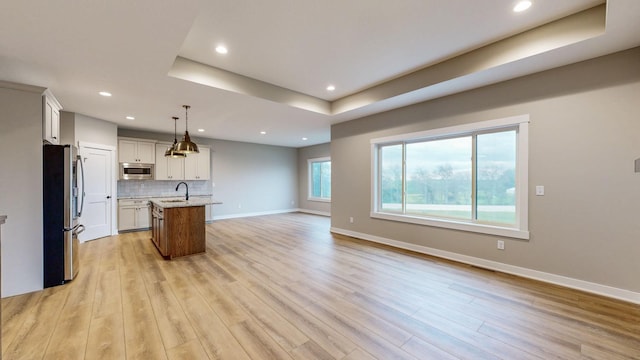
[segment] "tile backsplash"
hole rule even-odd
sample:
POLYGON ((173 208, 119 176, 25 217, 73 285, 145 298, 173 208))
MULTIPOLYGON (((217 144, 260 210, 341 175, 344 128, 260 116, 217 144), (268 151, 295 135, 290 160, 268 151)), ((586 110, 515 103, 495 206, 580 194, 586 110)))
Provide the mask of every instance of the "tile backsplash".
MULTIPOLYGON (((117 198, 138 197, 151 197, 156 196, 160 197, 169 196, 183 196, 185 193, 185 188, 182 186, 177 192, 175 189, 179 181, 149 180, 117 180, 117 198)), ((212 181, 184 181, 189 185, 189 195, 211 195, 213 192, 212 181)))

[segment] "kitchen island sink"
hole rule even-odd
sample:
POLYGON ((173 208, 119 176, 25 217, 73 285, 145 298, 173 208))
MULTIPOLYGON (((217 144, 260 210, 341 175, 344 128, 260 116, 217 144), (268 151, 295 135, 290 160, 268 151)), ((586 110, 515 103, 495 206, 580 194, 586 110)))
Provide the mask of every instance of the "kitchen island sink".
POLYGON ((152 210, 152 241, 162 256, 168 259, 206 252, 205 225, 205 205, 217 203, 210 199, 202 198, 197 198, 188 200, 184 199, 150 199, 152 210))

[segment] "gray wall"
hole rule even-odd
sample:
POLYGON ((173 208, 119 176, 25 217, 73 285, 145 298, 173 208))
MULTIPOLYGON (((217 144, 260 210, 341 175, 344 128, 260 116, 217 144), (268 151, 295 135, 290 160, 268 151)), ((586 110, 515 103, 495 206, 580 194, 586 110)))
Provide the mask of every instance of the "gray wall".
POLYGON ((75 135, 74 142, 77 146, 79 142, 85 142, 95 144, 105 145, 117 148, 117 125, 113 123, 81 114, 75 114, 75 135))
MULTIPOLYGON (((192 137, 193 142, 211 147, 211 179, 205 187, 212 188, 213 197, 224 203, 213 207, 214 219, 273 213, 287 211, 297 208, 298 194, 297 173, 297 151, 293 148, 192 137)), ((169 142, 173 142, 173 134, 154 133, 127 129, 118 129, 118 136, 152 139, 169 142)))
POLYGON ((312 201, 308 200, 308 183, 309 179, 308 172, 308 164, 307 160, 315 158, 330 157, 330 143, 326 143, 307 147, 298 148, 297 152, 298 182, 298 197, 299 207, 301 211, 323 215, 331 215, 331 202, 326 202, 312 201))
POLYGON ((640 173, 634 173, 633 163, 640 155, 640 47, 631 50, 463 93, 332 126, 332 227, 382 239, 386 239, 561 276, 636 293, 640 292, 640 173), (530 113, 529 204, 530 241, 526 241, 369 218, 371 190, 371 168, 370 139, 380 137, 505 117, 530 113), (545 185, 546 196, 535 196, 534 185, 545 185), (506 240, 506 251, 496 250, 496 239, 506 240), (356 219, 352 225, 348 220, 351 215, 356 219))
POLYGON ((116 124, 107 121, 76 113, 64 111, 61 111, 61 120, 60 131, 61 143, 68 144, 75 144, 77 147, 79 142, 85 142, 95 144, 105 145, 117 148, 117 136, 118 129, 116 124))
POLYGON ((6 223, 2 227, 2 296, 5 297, 38 290, 43 288, 43 250, 42 203, 43 199, 42 180, 42 95, 44 88, 33 88, 21 87, 23 91, 7 87, 11 85, 0 83, 0 141, 6 153, 0 159, 0 213, 8 216, 6 223))

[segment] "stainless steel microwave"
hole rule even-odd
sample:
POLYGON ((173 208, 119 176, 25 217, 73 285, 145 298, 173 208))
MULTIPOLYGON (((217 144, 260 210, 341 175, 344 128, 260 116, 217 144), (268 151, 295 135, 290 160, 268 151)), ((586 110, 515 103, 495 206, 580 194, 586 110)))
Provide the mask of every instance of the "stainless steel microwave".
POLYGON ((128 163, 120 163, 119 179, 124 180, 154 180, 154 164, 128 163))

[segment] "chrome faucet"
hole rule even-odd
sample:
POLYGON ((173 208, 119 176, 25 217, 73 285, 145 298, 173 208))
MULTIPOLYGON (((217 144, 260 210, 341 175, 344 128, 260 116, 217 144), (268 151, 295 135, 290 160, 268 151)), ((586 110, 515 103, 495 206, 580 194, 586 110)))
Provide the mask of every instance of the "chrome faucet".
POLYGON ((178 187, 179 188, 181 184, 184 184, 186 188, 186 196, 185 200, 188 201, 189 199, 189 195, 188 184, 185 182, 181 182, 179 183, 178 183, 176 187, 176 191, 178 191, 178 187))

